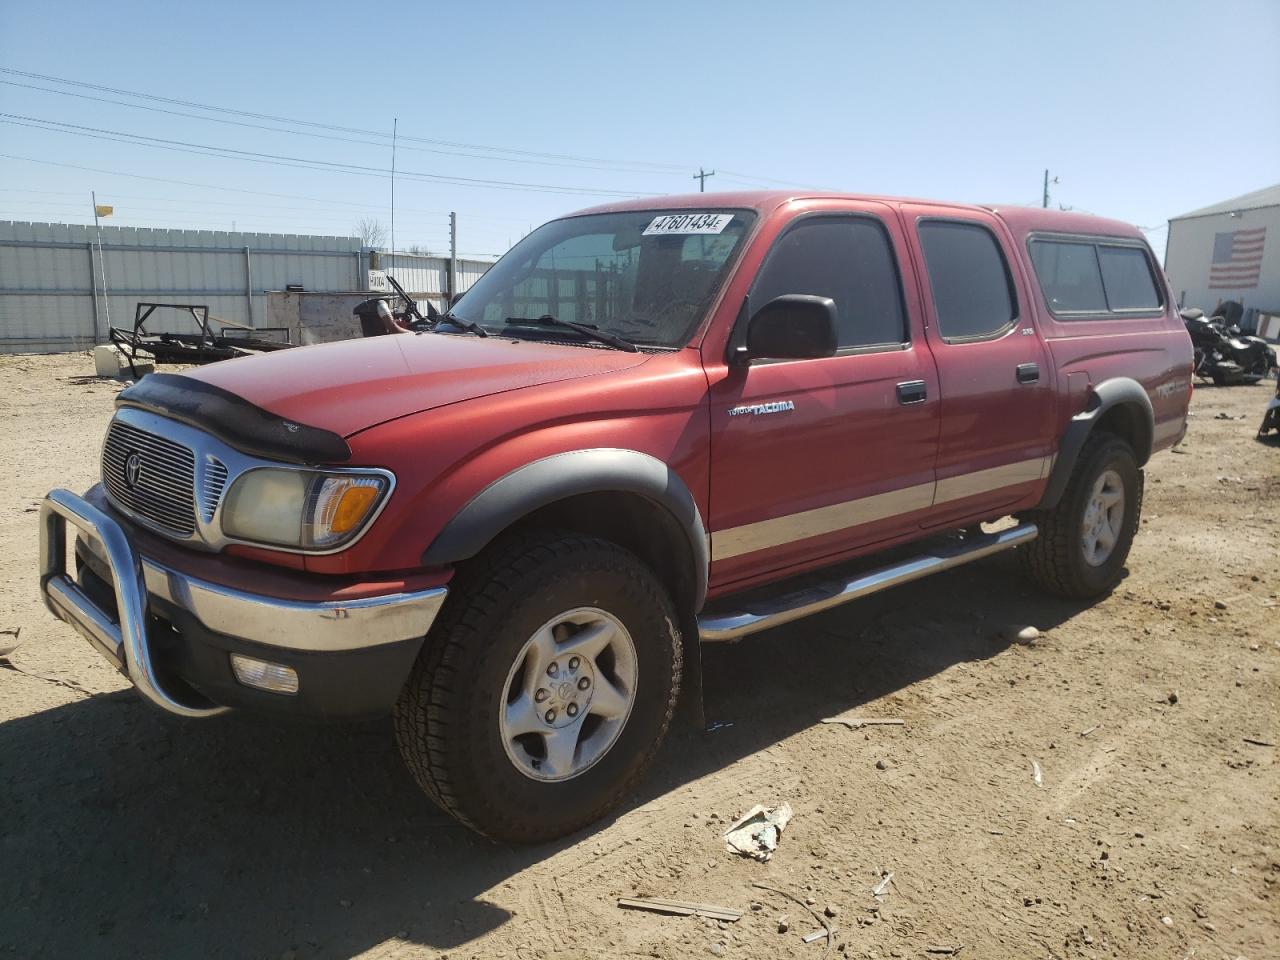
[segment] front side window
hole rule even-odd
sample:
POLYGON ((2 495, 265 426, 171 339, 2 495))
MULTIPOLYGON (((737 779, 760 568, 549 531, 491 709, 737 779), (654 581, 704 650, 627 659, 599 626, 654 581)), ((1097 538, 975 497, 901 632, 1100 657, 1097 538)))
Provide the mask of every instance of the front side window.
POLYGON ((798 222, 774 244, 749 294, 751 310, 758 310, 780 295, 803 294, 828 297, 835 302, 837 313, 837 349, 899 344, 907 340, 898 271, 889 239, 881 223, 868 217, 817 217, 798 222))
POLYGON ((721 210, 664 212, 652 210, 581 216, 553 221, 530 233, 480 278, 454 306, 452 313, 464 321, 478 323, 491 333, 534 338, 575 339, 575 335, 561 327, 522 325, 517 321, 550 316, 581 325, 590 325, 641 346, 674 347, 685 345, 717 291, 756 216, 753 212, 721 210))
POLYGON ((985 227, 978 224, 949 221, 922 221, 919 226, 919 236, 931 287, 940 334, 947 340, 971 340, 994 336, 1007 328, 1017 316, 1016 300, 1007 264, 995 236, 985 227))

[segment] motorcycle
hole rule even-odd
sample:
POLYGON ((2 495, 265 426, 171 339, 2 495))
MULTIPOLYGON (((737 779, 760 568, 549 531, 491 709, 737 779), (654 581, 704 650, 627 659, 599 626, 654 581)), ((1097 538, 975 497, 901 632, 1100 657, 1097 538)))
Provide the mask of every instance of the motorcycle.
POLYGON ((1263 420, 1257 435, 1258 440, 1266 440, 1272 430, 1280 432, 1280 382, 1278 382, 1275 395, 1271 398, 1265 411, 1263 420))
POLYGON ((1208 319, 1199 308, 1184 309, 1180 314, 1193 345, 1194 375, 1210 380, 1219 386, 1242 383, 1255 383, 1265 378, 1277 365, 1276 352, 1263 338, 1242 334, 1237 326, 1228 324, 1225 318, 1217 316, 1208 319))

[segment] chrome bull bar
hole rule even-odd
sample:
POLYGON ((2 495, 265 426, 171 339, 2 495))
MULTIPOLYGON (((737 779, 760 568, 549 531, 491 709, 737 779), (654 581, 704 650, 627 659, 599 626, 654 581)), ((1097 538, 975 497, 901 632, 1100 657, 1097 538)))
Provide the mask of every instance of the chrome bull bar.
POLYGON ((186 717, 205 718, 228 712, 225 706, 194 706, 178 701, 164 690, 155 671, 147 634, 147 593, 139 556, 118 522, 83 498, 62 488, 49 491, 40 508, 40 585, 45 604, 54 615, 72 625, 131 680, 143 697, 167 712, 186 717), (66 527, 68 523, 100 544, 111 572, 118 617, 114 622, 66 572, 66 527))

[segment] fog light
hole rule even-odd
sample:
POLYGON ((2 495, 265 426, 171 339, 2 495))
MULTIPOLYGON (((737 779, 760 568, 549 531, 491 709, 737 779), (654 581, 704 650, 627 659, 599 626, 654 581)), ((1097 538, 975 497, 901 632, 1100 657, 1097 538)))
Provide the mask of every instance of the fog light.
POLYGON ((259 660, 232 653, 230 658, 234 673, 238 681, 247 686, 283 694, 294 694, 298 691, 299 685, 296 671, 288 666, 259 660))

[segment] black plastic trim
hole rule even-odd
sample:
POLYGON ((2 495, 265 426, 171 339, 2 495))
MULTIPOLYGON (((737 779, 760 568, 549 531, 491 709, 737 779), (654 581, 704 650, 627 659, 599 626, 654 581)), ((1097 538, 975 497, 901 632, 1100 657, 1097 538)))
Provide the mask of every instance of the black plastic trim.
POLYGON ((1147 392, 1138 382, 1130 378, 1114 378, 1101 382, 1091 391, 1086 409, 1072 418, 1062 438, 1048 484, 1036 509, 1051 509, 1056 506, 1065 490, 1081 450, 1097 423, 1107 411, 1121 404, 1131 404, 1139 407, 1144 413, 1145 441, 1139 440, 1135 453, 1139 466, 1144 465, 1150 457, 1154 428, 1154 412, 1147 392))
POLYGON ((224 389, 193 378, 175 374, 153 373, 121 392, 115 405, 134 407, 174 419, 205 431, 244 453, 266 458, 307 465, 345 462, 351 458, 351 450, 343 437, 328 430, 287 420, 224 389))
POLYGON ((647 454, 627 449, 603 448, 567 452, 529 463, 493 482, 469 501, 449 522, 422 555, 423 566, 445 566, 473 557, 506 528, 539 508, 580 494, 622 492, 639 494, 668 509, 685 533, 692 555, 695 578, 694 609, 700 609, 706 594, 710 559, 706 533, 694 498, 678 474, 663 462, 647 454))

